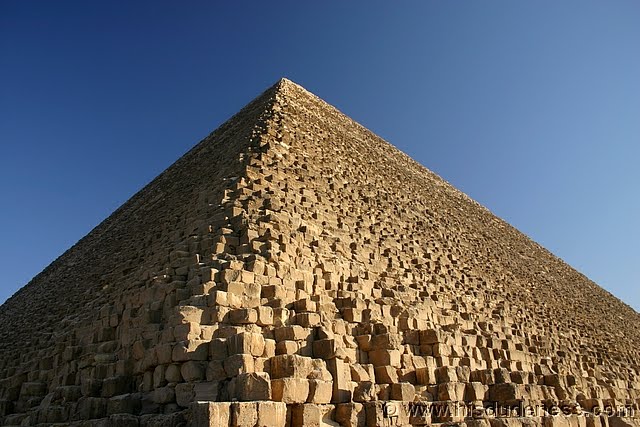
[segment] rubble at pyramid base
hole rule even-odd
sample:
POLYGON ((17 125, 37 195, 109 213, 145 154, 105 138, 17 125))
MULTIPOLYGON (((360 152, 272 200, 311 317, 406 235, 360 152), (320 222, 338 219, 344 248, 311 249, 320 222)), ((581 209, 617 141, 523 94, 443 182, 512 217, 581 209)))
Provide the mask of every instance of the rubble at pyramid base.
POLYGON ((10 426, 142 427, 163 426, 383 426, 432 425, 472 427, 640 427, 640 351, 639 314, 407 156, 295 84, 282 79, 168 169, 0 307, 0 424, 10 426))

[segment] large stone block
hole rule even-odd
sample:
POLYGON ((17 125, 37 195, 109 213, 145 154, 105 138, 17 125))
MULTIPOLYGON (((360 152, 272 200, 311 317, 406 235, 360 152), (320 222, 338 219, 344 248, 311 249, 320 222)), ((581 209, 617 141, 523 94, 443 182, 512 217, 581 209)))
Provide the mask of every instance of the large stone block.
POLYGON ((369 357, 369 363, 370 363, 377 367, 390 365, 388 366, 400 367, 401 359, 399 350, 379 349, 369 351, 368 355, 369 357))
POLYGON ((333 379, 333 390, 332 403, 342 403, 351 401, 352 392, 351 381, 351 374, 349 365, 337 358, 334 358, 327 361, 327 368, 331 374, 333 379))
POLYGON ((228 351, 230 355, 237 354, 249 354, 256 357, 263 356, 265 345, 265 340, 263 334, 244 332, 231 336, 227 339, 228 351))
POLYGON ((254 371, 254 359, 252 355, 246 354, 237 354, 228 357, 224 362, 224 369, 228 377, 234 377, 243 373, 250 373, 254 371))
POLYGON ((333 394, 333 385, 332 381, 328 381, 317 379, 309 379, 310 388, 309 395, 307 401, 308 403, 321 404, 327 404, 331 402, 333 394))
POLYGON ((366 421, 366 413, 363 404, 354 402, 349 403, 336 404, 335 419, 342 427, 361 427, 365 425, 366 421))
POLYGON ((307 378, 313 369, 313 363, 311 358, 298 355, 278 355, 270 359, 271 378, 274 379, 289 377, 302 378, 307 378))
POLYGON ((287 420, 287 408, 286 403, 282 402, 258 401, 257 404, 258 419, 255 427, 285 427, 287 420))
POLYGON ((252 373, 240 373, 236 379, 235 390, 236 398, 241 401, 246 401, 271 400, 271 381, 269 375, 264 372, 254 372, 252 373))
POLYGON ((308 397, 310 388, 309 384, 309 380, 300 378, 280 378, 271 380, 272 399, 275 401, 282 402, 289 404, 298 403, 305 403, 308 397))
POLYGON ((208 359, 209 351, 209 342, 198 340, 189 340, 185 341, 181 341, 174 345, 172 352, 172 361, 176 362, 180 362, 192 360, 196 360, 203 361, 208 359))
POLYGON ((335 409, 334 405, 320 405, 308 403, 307 404, 293 405, 291 413, 291 427, 324 427, 334 424, 335 409))
POLYGON ((195 402, 191 404, 192 420, 192 425, 200 427, 227 427, 231 426, 231 402, 195 402))
POLYGON ((232 403, 231 408, 231 425, 235 427, 253 427, 257 424, 258 420, 258 411, 257 404, 254 400, 254 402, 236 402, 232 403))

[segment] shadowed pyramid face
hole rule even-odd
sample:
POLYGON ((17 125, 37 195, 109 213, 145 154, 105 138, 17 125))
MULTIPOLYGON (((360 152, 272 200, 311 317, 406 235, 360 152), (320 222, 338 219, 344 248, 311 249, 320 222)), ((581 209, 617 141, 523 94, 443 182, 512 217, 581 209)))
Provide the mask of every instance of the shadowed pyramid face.
POLYGON ((575 404, 585 407, 640 404, 638 314, 431 172, 299 86, 284 78, 192 149, 0 307, 0 415, 3 425, 69 423, 80 426, 125 425, 319 425, 332 420, 344 426, 460 421, 465 418, 464 405, 575 404), (414 402, 437 402, 438 411, 416 412, 414 402))

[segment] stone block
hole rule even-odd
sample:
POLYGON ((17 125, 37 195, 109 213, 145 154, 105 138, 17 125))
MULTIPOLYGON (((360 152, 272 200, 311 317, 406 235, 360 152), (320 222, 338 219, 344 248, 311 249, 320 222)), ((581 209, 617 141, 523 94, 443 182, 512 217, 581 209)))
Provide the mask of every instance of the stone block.
POLYGON ((277 328, 274 330, 276 343, 285 340, 294 340, 292 341, 306 340, 309 336, 311 334, 311 330, 303 327, 299 325, 291 325, 277 328))
POLYGON ((235 427, 253 427, 257 424, 258 418, 258 410, 256 402, 233 402, 231 406, 231 425, 235 427))
POLYGON ((388 384, 397 383, 398 381, 397 369, 392 366, 379 366, 375 368, 375 380, 377 384, 388 384))
POLYGON ((189 406, 194 400, 195 395, 194 394, 194 384, 190 383, 178 383, 175 388, 175 393, 176 403, 180 406, 184 408, 189 406))
POLYGON ((357 382, 353 392, 352 400, 356 402, 365 402, 372 401, 377 399, 377 390, 374 382, 368 381, 357 382))
POLYGON ((280 341, 276 343, 275 351, 276 355, 292 355, 297 353, 300 349, 300 345, 298 341, 284 340, 285 341, 280 341))
POLYGON ((258 419, 255 427, 285 427, 287 423, 287 410, 286 403, 282 402, 258 401, 257 404, 258 419))
MULTIPOLYGON (((172 364, 167 366, 167 367, 164 371, 164 378, 167 382, 172 383, 177 383, 183 380, 181 372, 180 365, 176 364, 172 364)), ((157 386, 161 386, 165 384, 160 384, 157 386)))
POLYGON ((268 326, 273 325, 274 321, 274 315, 272 307, 265 306, 261 306, 257 308, 258 318, 257 324, 261 326, 268 326))
POLYGON ((231 336, 227 339, 228 351, 229 355, 238 354, 249 354, 256 357, 262 356, 264 352, 265 342, 263 334, 244 332, 231 336))
POLYGON ((307 378, 313 369, 313 364, 311 358, 298 355, 278 355, 270 359, 271 378, 274 379, 289 377, 302 378, 307 378))
POLYGON ((411 383, 402 382, 398 383, 391 384, 391 400, 410 402, 414 400, 415 394, 415 387, 411 383))
POLYGON ((188 361, 183 363, 180 369, 181 375, 184 380, 190 382, 204 380, 206 376, 206 362, 194 361, 188 361))
POLYGON ((195 383, 193 388, 194 398, 195 401, 214 401, 218 400, 220 385, 220 383, 215 381, 207 381, 205 382, 201 382, 195 383))
POLYGON ((269 375, 264 372, 253 372, 251 373, 240 373, 236 379, 235 394, 237 399, 241 401, 246 401, 271 400, 271 383, 269 375))
POLYGON ((202 361, 208 359, 209 351, 209 342, 198 340, 189 340, 185 341, 181 341, 174 345, 172 352, 172 361, 176 362, 180 362, 192 360, 197 360, 202 361))
POLYGON ((201 328, 199 323, 189 322, 174 326, 173 330, 174 338, 177 341, 195 340, 199 339, 201 332, 201 328))
POLYGON ((231 427, 231 402, 202 402, 196 401, 191 405, 192 421, 192 425, 200 427, 231 427))
POLYGON ((254 359, 252 355, 246 354, 236 354, 228 357, 224 362, 224 370, 228 377, 233 377, 239 375, 243 373, 250 373, 254 371, 254 359))
POLYGON ((396 350, 402 347, 402 337, 400 334, 390 333, 385 333, 372 336, 371 341, 371 345, 372 349, 379 349, 396 350))
POLYGON ((252 308, 240 308, 229 311, 228 316, 228 321, 232 324, 238 325, 245 324, 257 323, 258 317, 257 311, 252 308))
POLYGON ((523 399, 525 396, 526 391, 525 386, 521 384, 509 383, 503 383, 499 384, 494 384, 489 386, 489 400, 496 402, 511 402, 523 399))
POLYGON ((321 404, 327 404, 331 402, 333 394, 333 386, 332 381, 329 381, 317 379, 310 379, 309 382, 309 395, 307 401, 308 403, 321 404))
POLYGON ((363 404, 355 402, 336 404, 335 421, 339 423, 343 427, 361 427, 365 425, 366 419, 366 413, 363 404))
POLYGON ((369 357, 369 363, 370 363, 377 367, 390 365, 388 366, 400 367, 401 359, 399 350, 379 349, 369 351, 368 355, 369 357))
POLYGON ((336 351, 336 341, 333 339, 322 339, 318 340, 315 340, 312 345, 313 349, 313 353, 314 357, 324 359, 329 359, 335 357, 336 351))
POLYGON ((337 358, 334 358, 327 361, 327 368, 331 374, 333 379, 333 390, 332 403, 343 403, 351 401, 352 392, 351 381, 351 373, 349 365, 337 358))
POLYGON ((488 391, 488 386, 478 382, 471 382, 466 384, 465 397, 465 401, 484 401, 489 399, 488 391))
POLYGON ((306 403, 309 393, 309 380, 300 378, 280 378, 271 380, 272 399, 275 401, 282 402, 289 404, 296 403, 306 403))
POLYGON ((455 367, 445 366, 436 368, 434 372, 436 378, 436 382, 439 383, 457 382, 458 380, 456 369, 455 367))
POLYGON ((154 403, 161 404, 166 404, 171 403, 175 401, 175 389, 172 387, 166 386, 155 389, 152 393, 151 398, 154 403))
POLYGON ((226 342, 226 338, 215 338, 210 341, 209 347, 210 357, 213 360, 224 360, 229 356, 227 343, 226 342))
POLYGON ((429 329, 428 330, 420 331, 420 344, 422 345, 426 344, 427 345, 431 345, 440 343, 444 343, 446 340, 446 336, 444 332, 439 330, 429 329))
POLYGON ((466 388, 466 384, 462 383, 454 382, 449 382, 445 383, 438 384, 438 392, 437 396, 439 401, 453 401, 455 402, 464 400, 464 395, 466 388))
POLYGON ((291 413, 291 427, 324 427, 334 424, 333 420, 335 409, 334 405, 320 405, 308 403, 307 404, 293 405, 291 413))

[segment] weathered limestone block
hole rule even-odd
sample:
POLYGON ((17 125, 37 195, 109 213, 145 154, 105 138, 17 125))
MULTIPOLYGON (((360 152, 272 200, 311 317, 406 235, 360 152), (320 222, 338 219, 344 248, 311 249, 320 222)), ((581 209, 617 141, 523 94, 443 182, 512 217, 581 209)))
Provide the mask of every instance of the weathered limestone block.
POLYGON ((332 381, 328 381, 319 379, 309 379, 309 395, 307 401, 308 403, 321 404, 327 404, 331 402, 333 394, 333 386, 332 381))
POLYGON ((401 355, 398 350, 380 349, 368 351, 369 362, 376 367, 383 366, 389 366, 400 367, 401 361, 401 355))
POLYGON ((455 382, 448 382, 446 383, 442 383, 438 385, 438 392, 437 396, 439 401, 461 401, 464 399, 464 395, 467 384, 455 382))
POLYGON ((282 402, 289 404, 296 403, 306 403, 308 396, 310 387, 309 380, 300 378, 279 378, 271 380, 272 399, 275 401, 282 402))
POLYGON ((310 374, 313 369, 313 362, 311 358, 297 355, 278 355, 270 359, 271 377, 272 379, 276 379, 288 377, 305 378, 310 374))
POLYGON ((175 401, 175 388, 166 386, 165 387, 161 387, 154 390, 151 397, 153 402, 159 404, 166 404, 171 403, 175 401))
POLYGON ((117 376, 115 377, 106 378, 102 383, 101 396, 104 397, 111 397, 127 393, 131 391, 131 382, 132 378, 128 376, 117 376))
POLYGON ((243 373, 250 373, 255 371, 254 363, 254 359, 252 355, 246 354, 236 354, 228 357, 224 362, 224 369, 228 377, 233 377, 239 375, 243 373))
POLYGON ((458 378, 456 368, 454 367, 444 366, 446 367, 439 367, 434 370, 435 375, 437 383, 457 382, 458 378))
POLYGON ((256 310, 252 308, 241 308, 229 311, 228 316, 228 321, 233 324, 238 325, 246 324, 257 323, 258 318, 258 314, 256 310))
POLYGON ((420 331, 420 344, 422 345, 426 344, 427 345, 431 345, 446 342, 446 335, 444 331, 432 329, 427 329, 429 330, 420 331))
POLYGON ((494 384, 489 386, 489 399, 496 402, 511 402, 522 399, 526 397, 526 390, 524 385, 512 383, 502 383, 500 384, 494 384))
POLYGON ((404 382, 397 383, 391 384, 391 399, 398 401, 410 402, 414 400, 415 394, 415 388, 412 384, 404 382))
POLYGON ((489 395, 488 392, 489 386, 483 384, 478 382, 471 382, 466 384, 465 395, 465 399, 463 400, 470 401, 484 401, 489 399, 489 395))
POLYGON ((235 397, 241 401, 246 401, 271 400, 271 381, 268 373, 262 372, 254 372, 252 373, 240 373, 235 380, 235 397))
POLYGON ((280 341, 276 343, 275 351, 277 355, 292 355, 298 353, 300 349, 300 343, 297 341, 287 340, 283 340, 285 341, 280 341))
POLYGON ((258 317, 257 324, 261 326, 269 326, 274 324, 274 315, 272 307, 265 306, 261 306, 257 308, 258 313, 258 317))
POLYGON ((265 345, 265 340, 263 334, 244 332, 232 336, 227 339, 228 351, 229 355, 238 354, 249 354, 256 357, 263 356, 265 345))
POLYGON ((335 358, 327 361, 327 367, 333 378, 333 390, 332 403, 341 403, 350 402, 352 394, 351 377, 350 366, 340 359, 335 358))
POLYGON ((107 425, 115 427, 139 427, 139 421, 138 417, 133 415, 127 414, 114 414, 109 416, 107 425))
POLYGON ((210 358, 213 360, 222 360, 226 359, 229 355, 228 350, 228 346, 226 342, 226 338, 215 338, 210 341, 209 348, 210 358))
POLYGON ((391 333, 385 333, 372 336, 371 341, 371 347, 374 349, 383 349, 394 350, 402 347, 403 341, 401 334, 391 333))
POLYGON ((256 402, 235 402, 231 404, 231 425, 235 427, 253 427, 257 424, 258 420, 258 408, 256 402))
POLYGON ((198 340, 189 340, 185 341, 181 341, 174 345, 172 352, 172 361, 177 362, 182 362, 192 360, 198 360, 200 361, 207 360, 209 353, 209 342, 198 340))
POLYGON ((178 319, 178 323, 198 323, 196 324, 204 323, 203 320, 204 311, 200 308, 192 306, 184 305, 186 306, 176 306, 176 310, 178 319))
POLYGON ((183 363, 180 369, 181 376, 184 380, 189 382, 198 381, 205 379, 206 375, 206 362, 188 361, 183 363))
POLYGON ((173 330, 175 342, 176 341, 196 340, 200 338, 201 330, 200 323, 188 322, 178 325, 174 326, 173 330))
MULTIPOLYGON (((183 380, 181 372, 180 365, 176 364, 168 365, 164 371, 164 378, 166 382, 173 383, 181 382, 183 380)), ((158 386, 166 385, 162 381, 159 381, 158 386)), ((162 371, 162 368, 158 367, 157 370, 162 371)), ((154 383, 155 386, 155 380, 154 383)))
POLYGON ((194 401, 217 401, 220 393, 220 387, 221 383, 214 381, 207 381, 205 382, 199 382, 194 384, 193 392, 194 394, 194 401))
POLYGON ((314 327, 320 325, 321 321, 321 317, 319 313, 314 313, 306 312, 304 313, 297 313, 293 320, 296 324, 306 328, 314 327))
POLYGON ((397 383, 398 381, 397 369, 392 366, 379 366, 375 368, 375 380, 377 384, 390 384, 397 383))
POLYGON ((359 382, 364 381, 372 381, 373 371, 373 365, 365 365, 372 370, 368 371, 365 366, 355 363, 357 364, 350 364, 351 376, 353 381, 359 382))
POLYGON ((278 402, 258 401, 257 404, 258 419, 255 427, 285 427, 287 422, 287 408, 285 402, 278 402))
POLYGON ((311 334, 311 330, 303 327, 299 325, 290 325, 292 326, 279 327, 274 330, 276 342, 287 340, 299 341, 300 340, 306 340, 311 334))
POLYGON ((308 403, 306 404, 295 405, 292 407, 291 420, 291 427, 322 427, 333 424, 333 419, 335 415, 335 409, 334 405, 320 405, 308 403))
POLYGON ((342 427, 360 427, 365 425, 366 419, 366 413, 363 404, 354 402, 349 403, 336 404, 335 419, 342 427))
POLYGON ((377 399, 377 390, 374 382, 368 381, 361 381, 356 383, 353 393, 352 399, 356 402, 365 402, 375 400, 377 399))
POLYGON ((314 357, 324 359, 329 359, 335 357, 337 345, 335 339, 321 339, 319 340, 315 340, 312 345, 313 347, 313 353, 314 357))
POLYGON ((192 420, 192 425, 200 427, 229 427, 231 424, 231 402, 195 402, 191 404, 192 420))
POLYGON ((193 402, 195 397, 194 388, 194 383, 180 383, 175 386, 175 394, 176 402, 179 406, 183 407, 187 407, 193 402))

